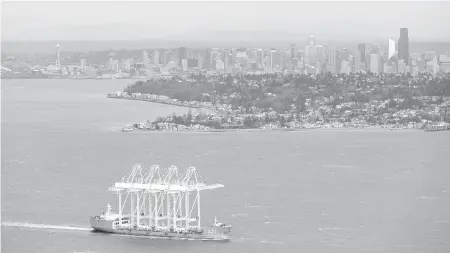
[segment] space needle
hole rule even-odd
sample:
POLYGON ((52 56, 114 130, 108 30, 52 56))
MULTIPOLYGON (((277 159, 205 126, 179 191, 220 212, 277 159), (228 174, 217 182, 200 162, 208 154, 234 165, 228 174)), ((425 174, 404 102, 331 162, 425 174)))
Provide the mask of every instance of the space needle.
POLYGON ((60 46, 58 43, 56 46, 56 68, 59 69, 60 69, 61 65, 60 67, 60 46))

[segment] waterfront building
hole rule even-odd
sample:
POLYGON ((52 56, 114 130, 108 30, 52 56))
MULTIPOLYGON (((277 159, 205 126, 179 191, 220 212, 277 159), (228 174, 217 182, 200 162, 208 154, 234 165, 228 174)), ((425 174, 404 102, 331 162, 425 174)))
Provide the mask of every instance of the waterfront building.
POLYGON ((132 58, 128 58, 126 59, 122 59, 122 62, 121 69, 128 72, 131 71, 133 63, 133 59, 132 58))

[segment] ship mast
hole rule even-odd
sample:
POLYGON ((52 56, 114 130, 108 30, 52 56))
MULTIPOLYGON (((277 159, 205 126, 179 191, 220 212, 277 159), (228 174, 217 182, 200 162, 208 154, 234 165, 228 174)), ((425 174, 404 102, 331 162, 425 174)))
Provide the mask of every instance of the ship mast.
POLYGON ((149 229, 153 227, 156 229, 184 231, 187 232, 192 229, 201 230, 201 209, 200 194, 201 190, 216 189, 224 186, 208 179, 196 171, 195 167, 188 167, 185 173, 181 173, 175 165, 165 169, 161 169, 158 165, 153 165, 147 170, 143 169, 140 164, 136 164, 130 172, 120 181, 115 183, 110 189, 118 194, 119 214, 119 221, 121 225, 126 226, 122 221, 123 217, 127 216, 125 208, 128 197, 130 200, 130 213, 129 211, 130 222, 129 227, 145 228, 149 229), (122 204, 122 190, 127 194, 122 204), (196 218, 192 218, 192 214, 195 208, 197 213, 196 218), (195 226, 190 224, 195 222, 195 226))

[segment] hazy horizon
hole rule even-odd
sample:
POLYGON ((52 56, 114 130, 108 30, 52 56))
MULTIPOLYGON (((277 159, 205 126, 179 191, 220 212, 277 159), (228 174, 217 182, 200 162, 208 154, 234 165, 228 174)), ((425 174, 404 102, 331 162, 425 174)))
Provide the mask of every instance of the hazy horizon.
POLYGON ((240 40, 232 37, 240 33, 245 37, 254 37, 260 40, 273 40, 274 34, 281 36, 278 40, 291 39, 306 41, 306 34, 314 33, 318 40, 334 40, 338 41, 399 39, 399 28, 404 27, 408 28, 411 41, 424 42, 435 42, 450 41, 450 28, 444 24, 450 24, 450 15, 446 15, 445 11, 450 9, 450 2, 5 2, 2 8, 2 41, 98 41, 125 40, 192 41, 211 40, 212 33, 215 40, 240 40))

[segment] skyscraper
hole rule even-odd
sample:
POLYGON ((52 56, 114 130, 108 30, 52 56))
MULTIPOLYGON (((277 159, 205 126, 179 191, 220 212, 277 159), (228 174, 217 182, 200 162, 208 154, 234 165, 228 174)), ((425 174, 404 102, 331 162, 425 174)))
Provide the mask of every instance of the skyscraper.
POLYGON ((353 72, 357 73, 361 71, 361 55, 358 51, 355 56, 353 70, 354 70, 353 72))
POLYGON ((366 44, 364 43, 359 43, 358 46, 358 53, 360 54, 360 58, 361 62, 365 62, 366 60, 366 44))
POLYGON ((403 74, 405 71, 405 64, 404 60, 399 60, 398 63, 398 73, 399 73, 403 74))
POLYGON ((400 37, 398 43, 398 56, 399 60, 402 60, 403 59, 406 65, 409 65, 409 46, 408 29, 406 28, 400 28, 400 37))
POLYGON ((205 69, 210 69, 211 65, 211 55, 209 49, 206 49, 204 53, 202 68, 205 69))
POLYGON ((358 71, 364 70, 365 71, 367 70, 367 66, 368 64, 366 63, 368 60, 366 56, 368 54, 367 45, 364 43, 359 43, 357 47, 357 53, 359 57, 358 56, 359 62, 358 71))
POLYGON ((295 44, 291 44, 291 50, 290 48, 291 52, 291 59, 294 58, 296 58, 297 54, 296 46, 295 44))
POLYGON ((187 51, 185 47, 181 47, 178 49, 179 65, 180 67, 182 64, 182 60, 187 58, 187 51))
POLYGON ((309 39, 309 46, 315 46, 315 38, 313 34, 310 34, 309 39))
POLYGON ((395 41, 391 39, 389 39, 389 42, 388 46, 389 44, 388 53, 388 60, 392 58, 392 57, 395 53, 395 41))
POLYGON ((380 64, 379 55, 374 53, 372 54, 370 54, 370 72, 375 73, 379 73, 379 66, 380 64))
POLYGON ((149 60, 148 53, 145 49, 142 53, 142 62, 144 66, 144 67, 148 67, 149 63, 149 60))
POLYGON ((276 49, 274 48, 272 48, 270 52, 270 60, 269 65, 272 70, 274 69, 276 62, 276 49))
POLYGON ((159 65, 160 63, 160 55, 158 50, 154 50, 153 53, 153 61, 155 65, 159 65))
POLYGON ((329 68, 328 68, 333 74, 336 73, 336 49, 334 45, 328 49, 328 62, 329 68))

